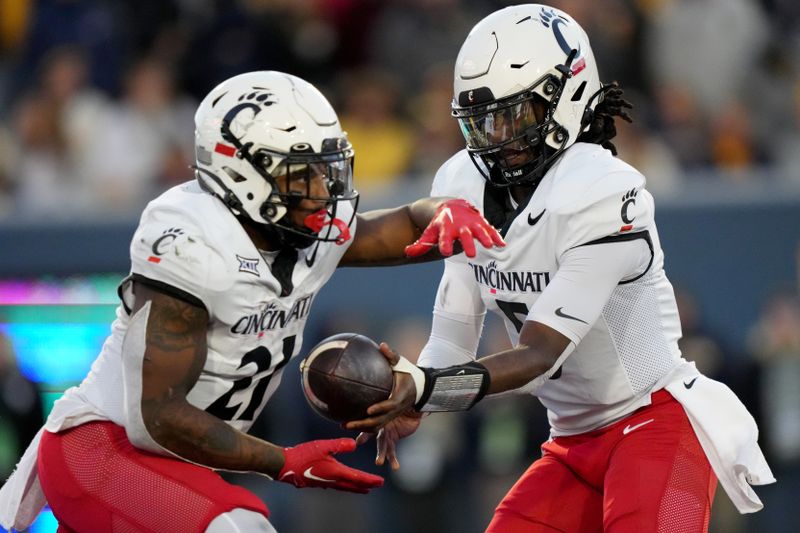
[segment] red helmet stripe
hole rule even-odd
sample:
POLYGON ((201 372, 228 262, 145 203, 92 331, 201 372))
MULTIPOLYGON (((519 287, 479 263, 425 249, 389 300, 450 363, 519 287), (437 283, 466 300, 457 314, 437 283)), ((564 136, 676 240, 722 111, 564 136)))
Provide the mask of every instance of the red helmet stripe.
POLYGON ((572 65, 571 69, 572 75, 576 75, 580 72, 586 68, 586 63, 585 58, 582 57, 572 65))
POLYGON ((216 152, 229 157, 233 157, 236 152, 236 148, 232 146, 226 145, 221 143, 217 143, 214 150, 216 152))

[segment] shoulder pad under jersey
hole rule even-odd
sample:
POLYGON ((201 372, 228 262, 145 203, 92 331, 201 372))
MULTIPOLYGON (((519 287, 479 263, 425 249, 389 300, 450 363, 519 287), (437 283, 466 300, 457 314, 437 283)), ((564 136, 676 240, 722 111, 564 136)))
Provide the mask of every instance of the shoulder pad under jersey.
POLYGON ((230 260, 226 261, 224 248, 234 232, 243 230, 231 226, 238 223, 229 211, 214 197, 200 190, 194 191, 190 183, 173 188, 148 204, 143 213, 130 247, 133 273, 181 290, 199 299, 207 306, 209 294, 226 291, 232 283, 230 260))
POLYGON ((612 156, 610 152, 596 145, 578 143, 571 148, 553 169, 553 184, 547 199, 547 209, 558 217, 560 226, 557 253, 562 253, 574 247, 606 239, 624 239, 648 229, 653 222, 654 208, 652 198, 644 188, 645 180, 642 174, 626 163, 612 156))
POLYGON ((628 191, 642 189, 645 184, 645 177, 630 165, 615 157, 607 150, 598 145, 583 143, 577 143, 567 150, 551 170, 553 174, 553 183, 547 199, 547 208, 551 213, 564 214, 579 212, 592 205, 611 196, 621 195, 628 191))

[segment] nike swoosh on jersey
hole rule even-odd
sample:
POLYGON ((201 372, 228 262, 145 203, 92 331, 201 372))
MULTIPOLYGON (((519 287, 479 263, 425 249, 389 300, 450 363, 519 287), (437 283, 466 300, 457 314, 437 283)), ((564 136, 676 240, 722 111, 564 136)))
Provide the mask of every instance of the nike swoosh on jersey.
POLYGON ((535 217, 532 217, 530 212, 528 215, 528 222, 530 226, 533 226, 538 223, 538 222, 544 214, 546 210, 547 209, 543 209, 543 210, 540 214, 535 217))
POLYGON ((312 468, 314 467, 309 467, 309 468, 305 470, 303 474, 306 478, 319 481, 325 482, 329 482, 331 483, 337 481, 335 480, 322 478, 317 476, 312 473, 312 468))
POLYGON ((691 389, 697 379, 697 376, 690 381, 687 383, 688 382, 684 382, 684 385, 686 389, 691 389))
POLYGON ((588 325, 589 324, 585 321, 581 319, 563 312, 563 307, 559 307, 559 308, 555 310, 555 314, 560 317, 569 319, 581 322, 588 325))
POLYGON ((643 422, 632 426, 631 425, 627 425, 623 430, 623 434, 626 435, 633 431, 654 421, 654 419, 650 419, 648 420, 643 422))
POLYGON ((310 254, 306 251, 305 258, 305 262, 307 267, 311 268, 314 264, 321 242, 322 241, 317 241, 314 247, 314 249, 310 254))

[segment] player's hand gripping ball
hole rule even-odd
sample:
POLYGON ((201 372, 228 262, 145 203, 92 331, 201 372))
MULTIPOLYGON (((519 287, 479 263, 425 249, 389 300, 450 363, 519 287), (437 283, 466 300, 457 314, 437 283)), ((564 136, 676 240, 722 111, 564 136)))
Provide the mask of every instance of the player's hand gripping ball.
POLYGON ((393 370, 375 342, 364 336, 352 333, 344 333, 329 337, 315 346, 301 364, 303 390, 307 400, 313 409, 324 417, 337 422, 342 422, 367 418, 367 408, 371 405, 387 399, 391 394, 393 383, 393 370))

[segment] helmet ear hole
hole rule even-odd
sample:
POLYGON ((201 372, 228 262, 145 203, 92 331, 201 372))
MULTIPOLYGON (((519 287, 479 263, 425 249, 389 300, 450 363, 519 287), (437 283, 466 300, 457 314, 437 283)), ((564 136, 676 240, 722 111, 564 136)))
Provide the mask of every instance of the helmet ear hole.
POLYGON ((587 85, 587 81, 583 81, 576 91, 574 93, 571 99, 571 101, 576 102, 581 100, 583 96, 583 94, 587 85))
POLYGON ((241 183, 248 180, 243 176, 231 168, 226 166, 227 167, 223 167, 223 171, 232 179, 234 183, 241 183))

